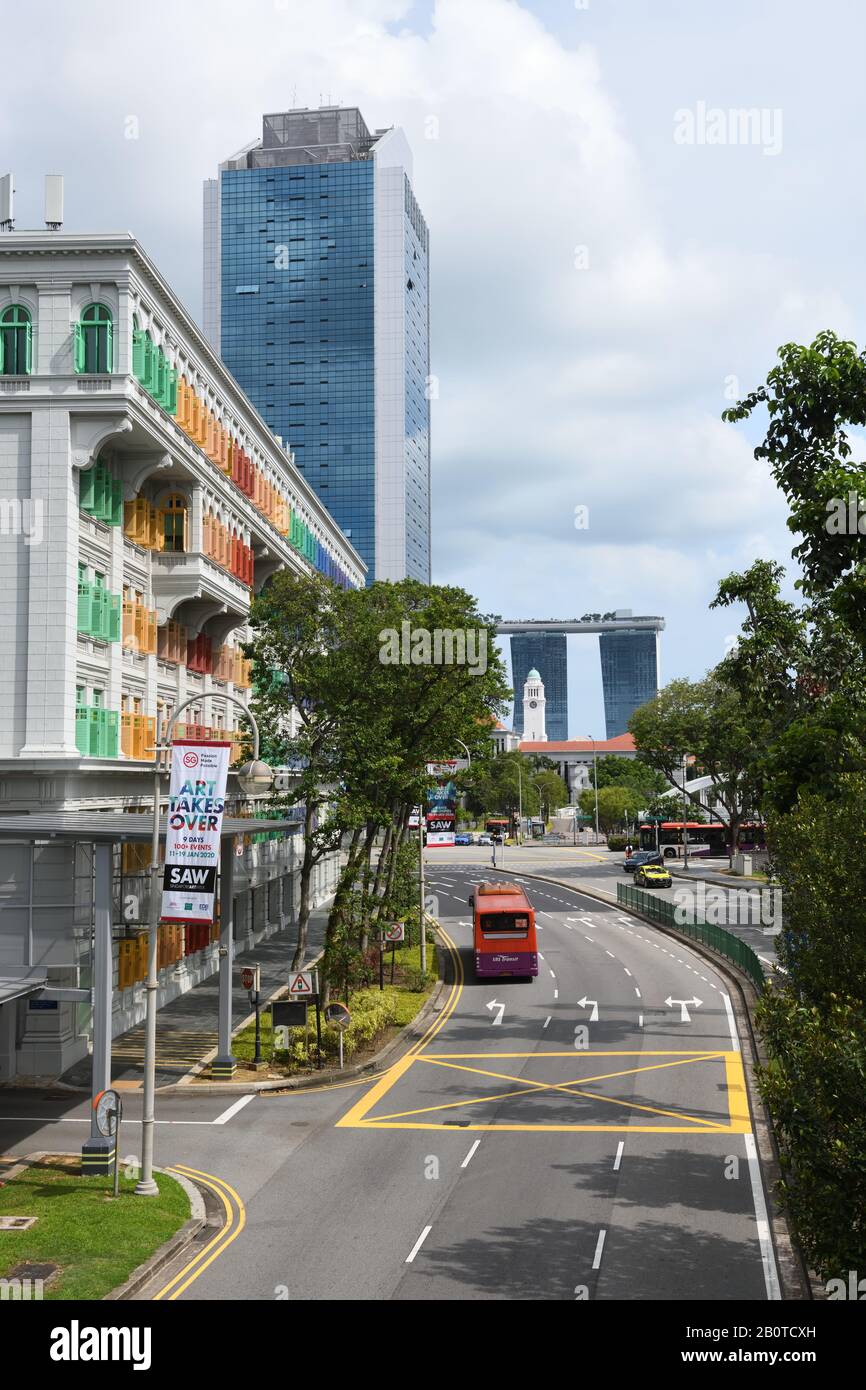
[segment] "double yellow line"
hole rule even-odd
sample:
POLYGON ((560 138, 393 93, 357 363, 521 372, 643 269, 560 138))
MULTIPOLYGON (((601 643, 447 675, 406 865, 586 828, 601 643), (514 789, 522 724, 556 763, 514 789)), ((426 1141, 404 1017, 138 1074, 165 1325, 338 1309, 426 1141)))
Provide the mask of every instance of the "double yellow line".
POLYGON ((437 929, 446 946, 454 967, 454 977, 448 997, 440 1015, 428 1028, 420 1040, 409 1049, 407 1056, 417 1056, 423 1051, 450 1018, 456 1007, 463 988, 465 975, 461 958, 455 943, 439 923, 437 929))
POLYGON ((246 1223, 245 1207, 237 1192, 224 1180, 183 1165, 174 1165, 168 1172, 175 1172, 194 1181, 214 1193, 221 1201, 225 1214, 225 1222, 215 1237, 172 1279, 152 1297, 154 1302, 166 1298, 168 1302, 176 1300, 240 1234, 246 1223))

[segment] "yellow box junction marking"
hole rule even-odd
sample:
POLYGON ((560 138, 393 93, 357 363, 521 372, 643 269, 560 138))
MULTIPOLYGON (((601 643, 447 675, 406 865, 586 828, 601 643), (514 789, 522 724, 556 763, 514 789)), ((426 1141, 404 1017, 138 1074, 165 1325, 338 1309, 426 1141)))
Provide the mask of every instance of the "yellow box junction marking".
POLYGON ((576 1055, 575 1051, 474 1053, 416 1053, 404 1055, 337 1123, 337 1127, 377 1129, 453 1129, 441 1120, 442 1113, 534 1094, 558 1092, 620 1108, 630 1113, 618 1123, 461 1123, 460 1129, 491 1131, 621 1132, 726 1134, 751 1132, 751 1127, 741 1053, 719 1049, 710 1051, 590 1051, 576 1055), (714 1122, 690 1114, 603 1095, 585 1088, 597 1082, 710 1061, 724 1063, 729 1112, 727 1123, 714 1122), (414 1065, 433 1065, 512 1083, 518 1088, 481 1096, 469 1096, 439 1104, 371 1116, 371 1111, 414 1065), (514 1075, 500 1066, 510 1059, 543 1060, 547 1058, 568 1058, 572 1061, 608 1058, 640 1059, 639 1064, 625 1067, 605 1062, 597 1073, 564 1081, 547 1081, 514 1075), (644 1114, 669 1123, 629 1124, 628 1120, 644 1114), (669 1060, 646 1063, 647 1058, 664 1058, 669 1060), (488 1066, 462 1064, 484 1061, 488 1066))

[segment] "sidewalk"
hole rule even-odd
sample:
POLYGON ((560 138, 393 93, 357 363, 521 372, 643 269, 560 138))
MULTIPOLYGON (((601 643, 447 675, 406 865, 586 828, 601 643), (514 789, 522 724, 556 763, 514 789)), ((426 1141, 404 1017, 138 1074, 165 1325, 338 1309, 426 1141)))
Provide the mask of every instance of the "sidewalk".
MULTIPOLYGON (((175 1083, 217 1045, 219 975, 216 973, 159 1010, 157 1017, 156 1087, 175 1083)), ((292 926, 262 942, 253 950, 236 955, 232 997, 232 1025, 234 1030, 250 1013, 249 996, 240 983, 240 966, 248 964, 259 965, 261 972, 261 994, 263 1000, 288 982, 288 973, 297 940, 297 928, 292 926)), ((131 1090, 141 1085, 143 1073, 145 1026, 143 1022, 114 1039, 112 1045, 112 1080, 131 1090)), ((306 962, 318 955, 323 945, 330 902, 310 913, 306 962)), ((58 1078, 63 1084, 87 1090, 91 1082, 91 1058, 89 1054, 58 1078)))

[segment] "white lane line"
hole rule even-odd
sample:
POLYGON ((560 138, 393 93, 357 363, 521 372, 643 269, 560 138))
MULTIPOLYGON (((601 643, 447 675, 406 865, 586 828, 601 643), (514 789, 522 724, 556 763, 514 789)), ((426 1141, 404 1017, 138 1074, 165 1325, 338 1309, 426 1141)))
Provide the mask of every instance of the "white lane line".
POLYGON ((540 961, 544 961, 545 958, 541 952, 538 953, 540 961))
POLYGON ((555 972, 551 969, 549 969, 549 973, 552 979, 556 979, 555 972))
POLYGON ((771 1301, 781 1300, 781 1295, 773 1245, 772 1241, 754 1136, 747 1133, 744 1138, 749 1167, 758 1238, 761 1252, 767 1298, 771 1301))
POLYGON ((740 1052, 740 1044, 730 997, 726 993, 722 993, 722 997, 727 1015, 732 1045, 733 1050, 740 1052))
POLYGON ((212 1123, 216 1125, 224 1125, 247 1104, 254 1098, 254 1093, 242 1096, 218 1116, 212 1123))
MULTIPOLYGON (((462 1169, 467 1168, 479 1146, 481 1141, 478 1138, 472 1145, 466 1156, 460 1165, 462 1169)), ((423 1235, 421 1239, 423 1240, 423 1235)))
POLYGON ((554 1000, 558 999, 559 995, 559 993, 558 989, 554 989, 554 1000))
POLYGON ((591 942, 594 942, 594 938, 591 937, 585 934, 585 939, 591 942))
POLYGON ((599 1234, 592 1266, 592 1270, 597 1270, 600 1266, 606 1233, 606 1229, 602 1229, 599 1234))
POLYGON ((624 1141, 620 1140, 618 1144, 615 1160, 613 1166, 613 1171, 618 1171, 620 1167, 624 1146, 624 1141))
POLYGON ((642 1027, 644 1022, 643 1014, 639 1014, 639 1026, 642 1027))
POLYGON ((552 1016, 548 1016, 545 1021, 543 1025, 543 1029, 547 1029, 551 1021, 552 1016))
POLYGON ((410 1263, 414 1262, 416 1256, 427 1236, 432 1228, 429 1224, 424 1229, 406 1259, 404 1263, 410 1263))
POLYGON ((635 988, 635 993, 638 998, 642 998, 640 990, 636 987, 633 987, 635 988))
POLYGON ((606 954, 611 958, 615 958, 614 953, 613 953, 608 950, 606 950, 606 954))
MULTIPOLYGON (((53 1124, 60 1123, 70 1123, 90 1125, 90 1119, 85 1117, 50 1117, 28 1116, 0 1116, 0 1123, 16 1122, 53 1124)), ((210 1126, 217 1122, 213 1120, 177 1120, 155 1119, 154 1123, 158 1125, 181 1126, 210 1126)))
POLYGON ((631 976, 632 978, 631 973, 628 969, 624 967, 624 971, 630 978, 631 976))

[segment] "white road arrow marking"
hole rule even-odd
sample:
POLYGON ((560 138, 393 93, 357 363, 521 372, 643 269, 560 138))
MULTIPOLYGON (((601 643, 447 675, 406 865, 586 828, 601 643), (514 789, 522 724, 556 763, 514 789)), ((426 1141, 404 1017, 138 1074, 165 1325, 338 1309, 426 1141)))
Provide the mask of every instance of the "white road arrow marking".
POLYGON ((597 1001, 588 999, 584 996, 581 1000, 577 1001, 579 1006, 583 1008, 591 1007, 592 1010, 589 1022, 598 1021, 598 1005, 597 1001))
POLYGON ((490 1010, 497 1009, 499 1014, 493 1020, 493 1026, 501 1025, 505 1007, 505 1004, 498 1002, 495 999, 487 1003, 486 1007, 490 1010))
POLYGON ((697 1008, 701 1006, 702 1001, 696 997, 688 1000, 673 999, 669 996, 665 1001, 666 1005, 670 1008, 678 1004, 681 1008, 681 1023, 689 1023, 691 1020, 688 1012, 687 1005, 697 1008))

